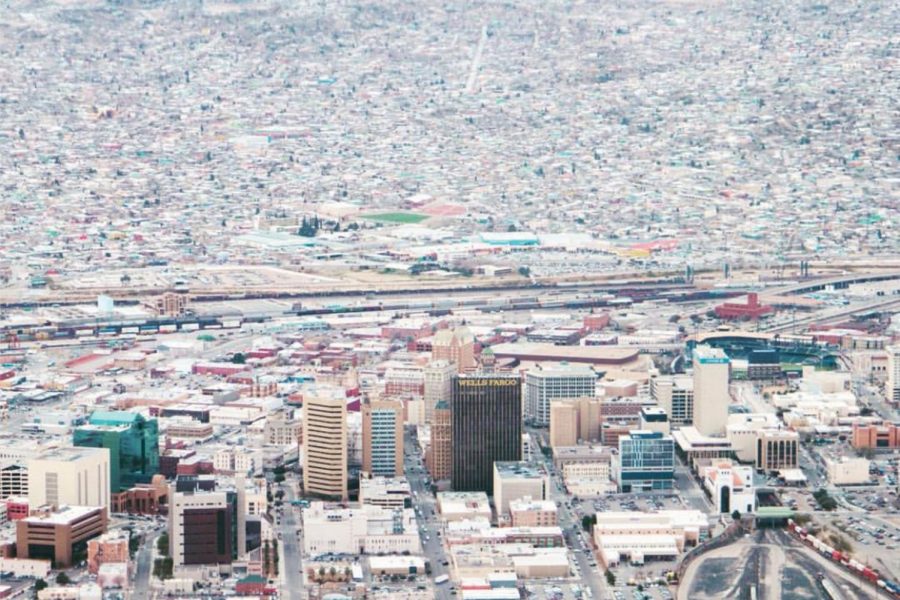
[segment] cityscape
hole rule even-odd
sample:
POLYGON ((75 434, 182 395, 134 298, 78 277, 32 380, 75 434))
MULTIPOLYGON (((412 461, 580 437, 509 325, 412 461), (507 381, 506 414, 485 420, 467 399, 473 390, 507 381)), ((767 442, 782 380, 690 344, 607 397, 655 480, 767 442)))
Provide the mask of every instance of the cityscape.
POLYGON ((8 0, 0 12, 0 428, 0 599, 79 600, 243 599, 304 600, 900 600, 900 141, 898 3, 885 0, 515 0, 8 0))

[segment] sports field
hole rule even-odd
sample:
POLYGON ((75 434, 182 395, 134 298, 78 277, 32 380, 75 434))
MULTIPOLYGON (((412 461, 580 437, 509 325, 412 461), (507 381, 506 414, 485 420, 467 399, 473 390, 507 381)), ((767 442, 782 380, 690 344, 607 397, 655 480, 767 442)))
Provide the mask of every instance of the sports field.
POLYGON ((390 212, 386 213, 373 213, 361 215, 362 217, 371 220, 390 223, 411 224, 418 223, 428 218, 430 216, 416 213, 402 212, 390 212))

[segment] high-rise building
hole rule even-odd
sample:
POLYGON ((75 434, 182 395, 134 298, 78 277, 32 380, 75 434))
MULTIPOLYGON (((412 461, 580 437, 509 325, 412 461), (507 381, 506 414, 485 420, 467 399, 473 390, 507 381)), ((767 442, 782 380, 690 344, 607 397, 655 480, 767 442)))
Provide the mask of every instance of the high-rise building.
POLYGON ((91 506, 100 506, 110 509, 110 451, 104 448, 72 447, 52 450, 28 462, 29 482, 28 498, 30 506, 35 508, 47 505, 57 508, 66 505, 91 506))
POLYGON ((457 372, 456 365, 446 360, 438 360, 430 363, 424 370, 424 387, 425 419, 426 423, 432 423, 435 405, 440 401, 449 402, 452 388, 452 378, 457 372))
POLYGON ((475 368, 474 347, 474 337, 468 327, 459 327, 453 330, 443 329, 437 332, 432 341, 432 360, 444 360, 456 364, 460 373, 468 372, 475 368))
POLYGON ((887 351, 888 361, 887 368, 886 395, 889 402, 896 404, 900 403, 900 345, 888 346, 887 351))
POLYGON ((348 499, 347 478, 347 440, 346 403, 344 398, 310 397, 304 399, 303 410, 303 443, 304 447, 303 466, 303 478, 305 493, 335 499, 344 500, 348 499))
POLYGON ((551 399, 589 397, 594 397, 597 377, 595 372, 588 367, 563 365, 552 369, 533 369, 528 371, 525 376, 525 417, 537 426, 548 426, 550 421, 550 403, 551 399))
POLYGON ((235 490, 205 490, 198 487, 186 490, 184 485, 177 482, 170 487, 168 527, 169 541, 169 554, 175 566, 229 564, 243 553, 240 542, 245 538, 241 533, 246 526, 240 494, 235 490))
POLYGON ((453 489, 459 491, 481 491, 493 494, 493 463, 499 461, 520 461, 522 456, 522 412, 521 379, 517 376, 495 374, 461 375, 454 377, 451 404, 452 428, 452 463, 451 472, 453 489))
POLYGON ((372 475, 386 477, 399 477, 403 475, 404 446, 403 427, 403 407, 401 401, 377 400, 364 403, 361 408, 363 423, 362 437, 363 441, 362 470, 372 475))
POLYGON ((625 493, 672 489, 675 469, 674 442, 672 436, 657 432, 635 430, 626 435, 620 436, 618 440, 619 453, 617 474, 620 493, 625 493))
POLYGON ((13 496, 18 497, 27 497, 29 493, 29 481, 27 468, 23 464, 10 463, 0 467, 0 500, 13 496))
POLYGON ((650 391, 652 399, 669 415, 670 421, 673 426, 684 426, 693 424, 694 404, 694 390, 693 379, 689 376, 677 375, 656 377, 650 380, 650 391))
POLYGON ((730 402, 729 386, 730 360, 723 350, 707 346, 699 346, 694 349, 693 357, 694 425, 701 434, 707 436, 724 435, 726 427, 730 402))
POLYGON ((585 397, 581 398, 553 399, 550 404, 550 431, 549 435, 551 447, 566 446, 575 446, 579 441, 590 442, 600 440, 601 414, 602 405, 599 398, 585 397))
POLYGON ((91 416, 87 425, 78 427, 74 430, 73 439, 74 445, 80 447, 107 448, 109 452, 110 473, 109 478, 111 492, 115 494, 129 489, 139 484, 150 483, 153 476, 159 472, 159 442, 157 421, 153 419, 148 420, 139 414, 125 411, 110 412, 95 411, 91 416))
POLYGON ((448 401, 439 401, 435 407, 433 420, 431 426, 431 439, 426 456, 426 462, 433 481, 451 480, 452 468, 452 421, 450 405, 448 401))

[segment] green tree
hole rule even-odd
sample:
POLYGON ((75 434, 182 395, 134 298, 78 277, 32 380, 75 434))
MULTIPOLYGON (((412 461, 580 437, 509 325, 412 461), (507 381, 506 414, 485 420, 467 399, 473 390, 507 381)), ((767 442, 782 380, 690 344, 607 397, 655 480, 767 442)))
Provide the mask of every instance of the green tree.
POLYGON ((35 598, 37 597, 38 592, 47 588, 49 584, 43 579, 37 579, 34 584, 35 598))
POLYGON ((68 575, 64 572, 60 572, 56 577, 56 581, 57 585, 65 586, 72 582, 68 575))
POLYGON ((156 543, 157 551, 160 555, 168 556, 169 548, 169 538, 168 533, 162 533, 158 539, 156 543))
POLYGON ((245 364, 246 362, 246 357, 243 353, 237 352, 239 353, 235 353, 232 357, 231 362, 235 364, 245 364))
POLYGON ((615 575, 612 571, 608 570, 605 572, 605 576, 607 583, 610 587, 614 587, 616 583, 616 579, 615 575))
POLYGON ((737 510, 734 510, 731 515, 733 520, 735 521, 739 521, 741 517, 741 513, 737 510))
POLYGON ((522 266, 518 268, 518 272, 520 276, 525 277, 529 277, 530 275, 530 268, 527 266, 522 266))

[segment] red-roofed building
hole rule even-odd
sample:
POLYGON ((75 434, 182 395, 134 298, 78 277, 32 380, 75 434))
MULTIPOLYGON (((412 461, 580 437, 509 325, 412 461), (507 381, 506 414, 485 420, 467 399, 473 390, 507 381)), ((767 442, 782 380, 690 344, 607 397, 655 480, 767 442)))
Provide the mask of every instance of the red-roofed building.
POLYGON ((714 308, 717 317, 723 319, 757 319, 767 314, 775 312, 773 306, 760 304, 757 293, 749 293, 747 296, 747 304, 742 304, 726 302, 714 308))

